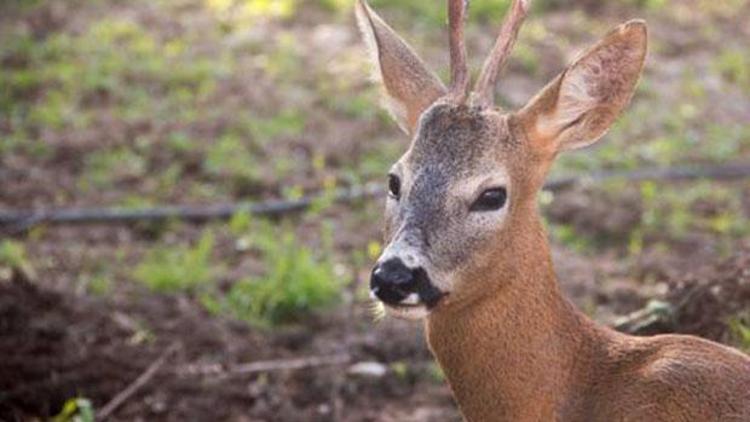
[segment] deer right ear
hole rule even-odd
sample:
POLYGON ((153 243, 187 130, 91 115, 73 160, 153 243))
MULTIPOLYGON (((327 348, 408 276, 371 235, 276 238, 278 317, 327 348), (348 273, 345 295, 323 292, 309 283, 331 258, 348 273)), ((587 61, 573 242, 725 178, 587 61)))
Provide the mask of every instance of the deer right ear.
POLYGON ((643 67, 647 49, 647 31, 644 21, 634 20, 621 25, 608 34, 605 38, 583 54, 559 76, 530 101, 517 115, 520 122, 532 147, 546 155, 555 154, 559 151, 578 148, 592 144, 604 135, 631 98, 643 67))
POLYGON ((365 0, 358 0, 355 7, 357 20, 372 59, 374 68, 373 79, 381 84, 383 91, 383 105, 394 118, 403 131, 409 134, 413 134, 422 113, 439 98, 446 94, 446 89, 438 77, 432 73, 407 43, 392 30, 368 5, 365 0))

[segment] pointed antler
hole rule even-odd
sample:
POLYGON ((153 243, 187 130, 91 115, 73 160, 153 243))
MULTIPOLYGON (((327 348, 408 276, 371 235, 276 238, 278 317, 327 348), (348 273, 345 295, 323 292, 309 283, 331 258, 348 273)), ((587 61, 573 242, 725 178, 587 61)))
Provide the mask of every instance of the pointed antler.
POLYGON ((448 13, 450 33, 449 39, 450 49, 451 82, 449 95, 455 101, 460 104, 465 101, 467 94, 469 82, 469 75, 467 65, 467 57, 464 39, 464 25, 466 18, 466 11, 469 0, 448 0, 448 13))
POLYGON ((514 0, 506 17, 495 45, 490 55, 485 62, 477 82, 475 89, 479 105, 489 107, 494 104, 494 89, 498 75, 502 68, 514 45, 518 35, 519 30, 528 12, 531 0, 514 0))

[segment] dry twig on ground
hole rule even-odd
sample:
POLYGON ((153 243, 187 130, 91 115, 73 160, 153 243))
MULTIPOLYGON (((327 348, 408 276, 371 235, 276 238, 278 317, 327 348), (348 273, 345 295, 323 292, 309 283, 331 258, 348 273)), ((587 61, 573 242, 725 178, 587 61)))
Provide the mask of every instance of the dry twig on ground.
POLYGON ((113 398, 104 406, 100 410, 96 412, 96 420, 103 420, 107 418, 123 404, 129 400, 134 395, 147 384, 149 383, 167 361, 180 347, 179 343, 173 343, 135 380, 113 398))

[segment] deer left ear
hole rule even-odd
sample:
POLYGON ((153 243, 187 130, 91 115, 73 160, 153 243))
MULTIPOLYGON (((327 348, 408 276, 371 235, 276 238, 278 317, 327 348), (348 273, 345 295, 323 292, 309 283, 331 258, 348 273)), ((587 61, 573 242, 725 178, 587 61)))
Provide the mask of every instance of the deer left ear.
POLYGON ((563 150, 575 149, 593 144, 604 135, 625 106, 629 103, 642 70, 647 50, 647 30, 644 21, 634 20, 621 25, 608 34, 605 38, 583 54, 559 76, 546 87, 521 110, 517 113, 517 117, 533 147, 544 153, 553 154, 563 150))
POLYGON ((382 87, 383 106, 389 111, 403 131, 409 134, 414 134, 420 115, 439 98, 448 93, 440 80, 425 64, 407 43, 390 28, 367 4, 365 0, 358 0, 355 7, 357 20, 367 46, 371 54, 374 67, 374 78, 382 87))

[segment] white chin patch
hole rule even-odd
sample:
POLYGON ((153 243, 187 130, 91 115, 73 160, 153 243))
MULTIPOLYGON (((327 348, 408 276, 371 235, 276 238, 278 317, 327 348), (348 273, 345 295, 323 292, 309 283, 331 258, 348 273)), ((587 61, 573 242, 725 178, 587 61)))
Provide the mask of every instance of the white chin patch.
POLYGON ((410 293, 405 299, 401 301, 401 304, 406 305, 417 305, 420 303, 420 299, 417 293, 410 293))
POLYGON ((415 305, 395 306, 385 305, 387 315, 397 318, 401 319, 410 320, 420 320, 425 318, 429 315, 430 311, 423 305, 415 305))

